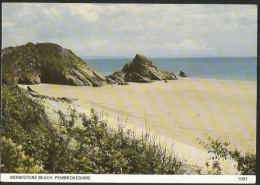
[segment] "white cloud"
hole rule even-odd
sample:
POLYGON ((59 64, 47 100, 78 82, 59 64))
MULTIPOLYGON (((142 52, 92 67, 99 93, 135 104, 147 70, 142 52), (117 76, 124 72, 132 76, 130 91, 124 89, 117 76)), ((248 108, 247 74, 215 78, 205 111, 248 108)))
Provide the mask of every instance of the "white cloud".
POLYGON ((168 56, 199 55, 203 56, 212 55, 228 55, 232 54, 249 55, 256 55, 257 35, 257 7, 254 5, 185 5, 141 4, 68 4, 12 3, 2 3, 2 47, 13 45, 24 44, 29 41, 36 42, 56 42, 82 56, 87 55, 109 55, 132 56, 136 53, 144 52, 149 56, 168 56))
POLYGON ((64 4, 63 7, 64 8, 68 11, 71 16, 77 19, 81 19, 83 22, 87 22, 96 21, 98 20, 100 15, 99 14, 98 8, 95 5, 91 4, 64 4))

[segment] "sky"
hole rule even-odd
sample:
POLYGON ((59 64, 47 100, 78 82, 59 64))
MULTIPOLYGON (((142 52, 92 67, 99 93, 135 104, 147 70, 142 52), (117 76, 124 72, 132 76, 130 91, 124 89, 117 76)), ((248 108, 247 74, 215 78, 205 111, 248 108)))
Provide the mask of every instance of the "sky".
POLYGON ((151 57, 191 57, 195 56, 199 57, 208 56, 257 56, 257 5, 212 5, 200 4, 196 5, 166 4, 82 4, 54 3, 2 3, 2 48, 10 46, 24 45, 29 42, 37 43, 46 42, 57 43, 63 47, 71 50, 79 56, 115 56, 134 57, 136 53, 142 54, 151 57))

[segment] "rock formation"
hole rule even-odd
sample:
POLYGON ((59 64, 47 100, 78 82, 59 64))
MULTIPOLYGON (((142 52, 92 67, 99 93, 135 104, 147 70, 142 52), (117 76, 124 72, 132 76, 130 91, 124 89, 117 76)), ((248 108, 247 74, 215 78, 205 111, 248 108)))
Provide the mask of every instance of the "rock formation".
POLYGON ((180 71, 179 76, 182 77, 188 77, 188 74, 184 73, 186 72, 180 71))
POLYGON ((129 83, 125 82, 124 77, 125 79, 125 73, 124 73, 121 71, 115 71, 114 73, 106 77, 108 85, 109 84, 113 84, 124 85, 129 85, 127 84, 129 83))
POLYGON ((49 43, 39 43, 35 44, 30 43, 20 46, 14 47, 10 47, 6 48, 1 51, 2 71, 2 77, 3 83, 10 84, 37 84, 42 83, 61 84, 65 85, 86 86, 101 86, 106 84, 106 78, 102 75, 98 73, 94 70, 83 60, 77 56, 70 50, 63 48, 57 44, 49 43))
MULTIPOLYGON (((112 75, 114 80, 114 82, 119 82, 115 79, 120 79, 120 81, 130 82, 149 83, 150 83, 155 80, 176 80, 178 79, 174 73, 169 73, 171 72, 161 70, 149 59, 145 56, 138 54, 136 54, 135 58, 130 62, 129 62, 124 66, 122 70, 117 72, 112 75)), ((108 79, 111 79, 111 76, 109 76, 108 79)))

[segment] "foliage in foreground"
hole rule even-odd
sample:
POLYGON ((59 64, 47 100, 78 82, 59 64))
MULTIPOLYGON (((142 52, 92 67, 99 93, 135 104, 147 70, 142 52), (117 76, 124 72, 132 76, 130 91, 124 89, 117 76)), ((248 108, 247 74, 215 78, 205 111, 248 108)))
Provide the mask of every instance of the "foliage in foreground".
POLYGON ((221 159, 225 160, 230 159, 234 160, 237 164, 235 166, 238 172, 242 175, 255 175, 256 173, 256 154, 246 152, 248 153, 243 154, 239 151, 237 149, 231 150, 233 149, 229 149, 229 144, 228 142, 224 142, 217 139, 212 139, 212 138, 208 136, 208 142, 199 141, 201 145, 209 152, 207 153, 212 153, 215 157, 211 165, 208 161, 204 164, 206 165, 208 170, 207 171, 208 174, 221 174, 222 170, 220 166, 219 160, 221 159))
POLYGON ((17 87, 11 88, 3 85, 2 92, 3 102, 2 106, 3 110, 2 123, 2 151, 5 152, 8 145, 10 151, 14 154, 14 158, 9 155, 2 155, 2 164, 1 168, 2 172, 8 173, 12 172, 51 173, 114 173, 118 174, 122 173, 127 174, 178 174, 183 173, 181 170, 181 163, 174 154, 167 152, 165 148, 158 144, 146 133, 138 138, 133 131, 124 129, 122 125, 113 130, 107 127, 106 122, 100 120, 96 112, 92 109, 92 114, 89 118, 84 114, 77 114, 73 108, 69 110, 70 114, 65 116, 60 110, 59 112, 60 118, 59 123, 51 123, 47 118, 43 106, 26 96, 26 93, 17 87), (75 126, 75 119, 81 120, 83 127, 75 126), (15 165, 20 155, 25 156, 25 161, 21 161, 15 165), (27 162, 29 169, 18 168, 27 162))
POLYGON ((31 157, 27 155, 25 155, 25 153, 23 150, 21 145, 14 144, 11 139, 6 139, 4 135, 1 140, 1 144, 2 148, 1 149, 1 158, 6 161, 8 161, 9 162, 5 162, 1 161, 5 164, 1 165, 1 171, 6 172, 15 173, 38 173, 43 172, 43 169, 39 166, 34 163, 34 159, 31 157))
MULTIPOLYGON (((96 112, 92 108, 92 114, 89 118, 84 114, 78 114, 75 109, 70 108, 67 116, 59 110, 59 123, 54 123, 50 122, 42 105, 29 98, 24 91, 17 87, 2 86, 2 91, 2 141, 1 171, 5 173, 93 173, 156 174, 181 174, 185 173, 181 167, 181 162, 176 156, 157 143, 155 139, 151 139, 150 133, 144 133, 138 138, 133 131, 124 129, 124 125, 119 125, 116 129, 112 130, 107 127, 106 121, 101 121, 96 112), (81 121, 82 127, 75 126, 76 119, 81 121)), ((215 155, 211 165, 207 160, 205 163, 208 169, 206 174, 222 174, 219 159, 232 159, 237 162, 236 168, 241 175, 254 175, 256 172, 256 154, 248 153, 243 154, 237 150, 233 150, 229 149, 229 143, 208 137, 208 142, 200 142, 208 152, 215 155)))

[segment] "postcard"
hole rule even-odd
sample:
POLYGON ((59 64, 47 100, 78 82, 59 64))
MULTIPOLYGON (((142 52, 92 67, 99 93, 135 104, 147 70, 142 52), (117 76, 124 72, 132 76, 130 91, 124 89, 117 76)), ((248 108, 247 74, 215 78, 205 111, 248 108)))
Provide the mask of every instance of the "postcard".
POLYGON ((139 183, 256 183, 257 69, 257 4, 155 4, 83 3, 16 3, 2 3, 2 43, 1 54, 2 80, 1 91, 2 95, 1 160, 1 182, 9 182, 139 183))

